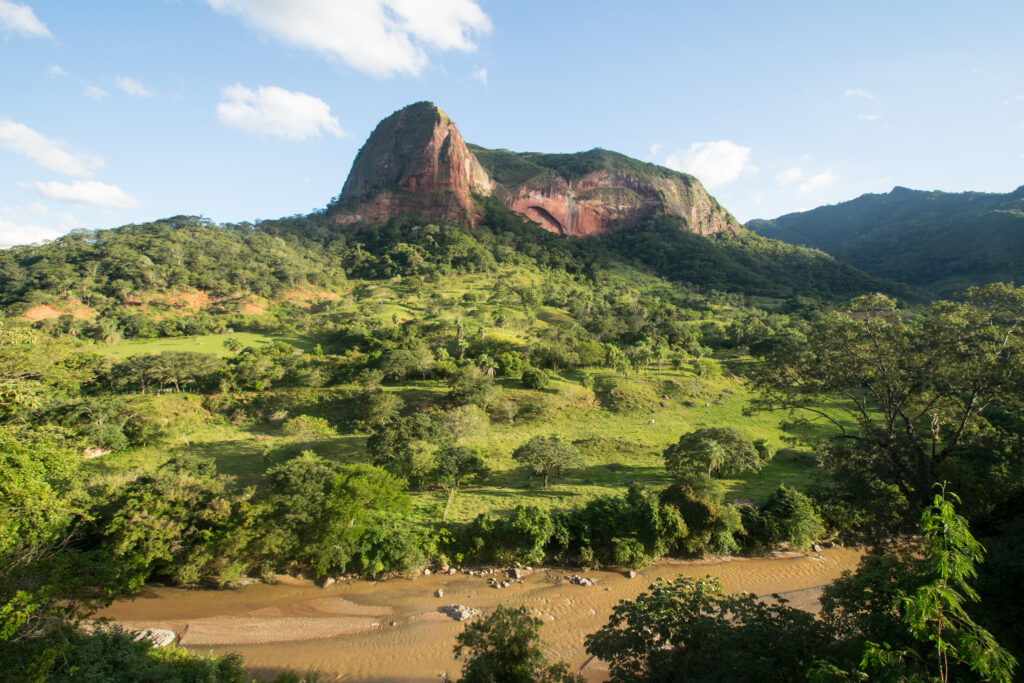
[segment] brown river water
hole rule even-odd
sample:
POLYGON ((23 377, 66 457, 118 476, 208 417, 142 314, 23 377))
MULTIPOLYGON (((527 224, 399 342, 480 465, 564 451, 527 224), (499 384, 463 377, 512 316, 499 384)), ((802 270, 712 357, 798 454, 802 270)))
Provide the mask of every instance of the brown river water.
POLYGON ((342 581, 322 589, 308 581, 284 578, 274 585, 258 583, 231 590, 194 590, 165 587, 146 587, 134 600, 120 600, 100 614, 130 628, 164 628, 177 632, 180 644, 196 652, 223 654, 236 651, 245 658, 247 670, 254 676, 270 676, 287 667, 302 672, 314 669, 321 673, 321 680, 371 682, 457 679, 461 668, 451 649, 464 626, 439 611, 440 607, 457 603, 490 612, 500 603, 526 606, 546 623, 541 632, 550 660, 563 660, 591 681, 605 681, 607 671, 600 661, 590 661, 583 647, 584 636, 603 626, 618 600, 633 599, 658 577, 713 575, 721 580, 724 592, 746 591, 764 596, 780 592, 793 606, 816 612, 820 588, 837 578, 843 570, 855 569, 862 552, 837 546, 817 554, 748 559, 734 558, 703 562, 659 561, 630 579, 620 572, 546 568, 533 570, 507 588, 492 588, 486 577, 442 574, 384 581, 342 581), (595 585, 587 587, 567 583, 564 578, 574 573, 592 579, 595 585), (434 597, 438 588, 444 591, 443 598, 434 597))

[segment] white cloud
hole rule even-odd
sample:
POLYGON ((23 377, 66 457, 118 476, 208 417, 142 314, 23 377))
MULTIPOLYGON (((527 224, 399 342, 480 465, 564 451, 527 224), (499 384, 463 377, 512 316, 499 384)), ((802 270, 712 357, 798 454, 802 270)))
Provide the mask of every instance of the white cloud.
POLYGON ((649 158, 655 158, 663 147, 662 143, 652 143, 649 148, 649 158))
POLYGON ((826 170, 818 174, 807 177, 799 186, 797 191, 801 194, 807 194, 819 190, 836 182, 839 178, 830 170, 826 170))
POLYGON ((0 217, 0 248, 5 248, 16 245, 37 243, 43 240, 51 240, 62 235, 62 231, 36 224, 22 224, 0 217))
POLYGON ((425 49, 471 51, 476 49, 472 36, 488 33, 492 28, 490 20, 475 0, 305 0, 205 0, 214 10, 240 17, 248 25, 286 44, 312 50, 330 59, 340 61, 366 73, 381 77, 399 74, 418 75, 430 63, 425 49))
POLYGON ((863 121, 876 121, 882 118, 880 115, 874 114, 861 114, 858 118, 863 121))
POLYGON ((665 165, 673 169, 689 173, 695 176, 709 189, 735 181, 744 171, 753 171, 757 170, 750 163, 751 148, 741 146, 729 140, 696 142, 686 151, 680 150, 668 156, 665 161, 665 165))
POLYGON ((52 37, 51 33, 44 23, 36 17, 31 7, 17 4, 8 0, 0 0, 0 27, 6 32, 16 32, 26 37, 52 37))
POLYGON ((319 98, 300 92, 294 92, 272 86, 261 86, 255 91, 238 84, 222 89, 223 101, 217 105, 218 118, 223 123, 253 133, 274 136, 289 140, 300 141, 326 133, 340 137, 346 135, 336 118, 331 115, 329 105, 319 98))
POLYGON ((795 167, 779 172, 775 177, 778 184, 783 186, 791 184, 801 179, 804 175, 803 170, 797 167, 795 167))
POLYGON ((116 79, 117 86, 124 92, 130 95, 141 97, 153 97, 156 93, 148 88, 138 80, 130 77, 117 76, 116 79))
POLYGON ((44 168, 71 176, 86 177, 90 176, 93 170, 101 167, 105 164, 101 158, 83 154, 74 154, 66 151, 60 141, 49 139, 25 125, 6 119, 0 119, 0 147, 28 157, 44 168))
POLYGON ((55 64, 50 66, 47 70, 47 74, 52 77, 65 77, 70 75, 67 71, 60 66, 55 64))
POLYGON ((34 203, 23 206, 0 207, 0 248, 6 248, 18 244, 28 244, 55 238, 78 226, 77 220, 70 213, 62 212, 49 217, 47 207, 39 203, 34 203))
POLYGON ((473 80, 478 80, 482 85, 487 85, 488 79, 488 72, 486 68, 481 68, 471 72, 470 77, 473 80))
POLYGON ((120 188, 116 186, 94 181, 76 181, 70 184, 55 182, 42 183, 37 181, 33 184, 37 192, 46 198, 64 202, 96 205, 115 208, 130 208, 140 206, 140 202, 120 188))
POLYGON ((109 93, 101 88, 93 85, 86 84, 85 89, 85 96, 96 101, 101 101, 107 97, 109 93))
POLYGON ((868 99, 874 99, 876 95, 865 89, 855 88, 853 89, 848 89, 844 92, 846 96, 857 97, 868 99))

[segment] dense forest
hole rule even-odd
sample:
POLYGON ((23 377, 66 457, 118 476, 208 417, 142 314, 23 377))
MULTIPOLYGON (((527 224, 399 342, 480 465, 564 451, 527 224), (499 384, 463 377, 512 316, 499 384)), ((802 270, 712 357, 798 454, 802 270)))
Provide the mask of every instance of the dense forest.
POLYGON ((746 227, 759 235, 820 250, 875 276, 894 279, 929 290, 942 298, 970 286, 998 282, 1021 282, 1024 275, 1024 186, 1006 194, 973 192, 955 193, 921 191, 898 187, 885 194, 868 194, 852 200, 774 219, 750 221, 746 227))
MULTIPOLYGON (((616 608, 607 627, 587 637, 587 650, 610 664, 613 679, 740 680, 757 676, 785 680, 1011 680, 1024 640, 1017 617, 1024 493, 1024 337, 1024 290, 997 283, 928 303, 911 287, 874 278, 817 251, 783 245, 746 231, 736 238, 696 237, 664 217, 584 241, 547 233, 493 202, 486 202, 475 230, 404 217, 383 226, 338 230, 324 212, 250 225, 220 226, 189 217, 63 237, 48 244, 0 251, 3 325, 0 329, 0 668, 15 680, 65 680, 85 672, 95 680, 243 680, 241 660, 147 648, 117 631, 81 629, 97 609, 156 580, 190 586, 234 586, 246 578, 412 575, 424 568, 554 563, 575 567, 641 567, 660 558, 804 549, 821 540, 868 544, 861 568, 826 589, 821 618, 745 595, 725 595, 713 580, 669 581, 616 608)), ((454 645, 465 666, 462 680, 576 680, 564 665, 546 661, 539 622, 522 610, 503 608, 469 625, 454 645)))

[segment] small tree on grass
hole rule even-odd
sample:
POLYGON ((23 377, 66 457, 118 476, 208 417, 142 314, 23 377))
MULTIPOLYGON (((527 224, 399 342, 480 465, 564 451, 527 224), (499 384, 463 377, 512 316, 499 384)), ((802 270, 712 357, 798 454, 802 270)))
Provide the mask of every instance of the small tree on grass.
POLYGON ((521 380, 524 387, 537 390, 542 389, 548 385, 550 381, 550 375, 544 369, 536 368, 528 368, 522 372, 521 380))
POLYGON ((337 433, 326 419, 305 415, 300 415, 285 421, 282 426, 283 433, 300 441, 309 442, 335 437, 337 433))
POLYGON ((456 657, 465 660, 462 672, 461 683, 582 683, 582 678, 569 672, 565 663, 549 664, 541 648, 539 631, 543 621, 531 616, 526 607, 511 608, 500 605, 485 619, 469 623, 457 638, 454 650, 456 657))
POLYGON ((485 462, 476 449, 465 446, 448 445, 440 449, 435 456, 436 465, 434 475, 438 484, 447 494, 447 498, 442 519, 446 520, 452 503, 456 494, 466 480, 472 477, 485 474, 487 470, 485 462))
POLYGON ((749 471, 756 472, 764 468, 765 462, 753 444, 734 428, 703 428, 681 436, 677 443, 666 448, 663 454, 669 472, 678 476, 687 476, 695 472, 703 472, 709 477, 715 475, 722 476, 749 471))
POLYGON ((548 480, 550 475, 555 472, 560 472, 569 468, 581 466, 583 462, 578 450, 571 443, 565 442, 556 437, 543 437, 537 436, 532 438, 513 452, 512 458, 532 468, 535 473, 542 475, 545 489, 548 485, 548 480))

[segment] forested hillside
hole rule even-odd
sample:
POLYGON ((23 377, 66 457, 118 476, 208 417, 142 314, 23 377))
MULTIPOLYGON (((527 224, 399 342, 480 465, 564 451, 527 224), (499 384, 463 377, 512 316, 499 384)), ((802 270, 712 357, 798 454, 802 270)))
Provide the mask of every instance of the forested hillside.
POLYGON ((886 194, 867 194, 853 200, 768 220, 751 220, 745 227, 762 236, 819 249, 868 273, 925 288, 939 296, 948 296, 968 286, 1003 281, 1024 281, 1024 186, 1008 194, 971 192, 955 193, 919 191, 898 187, 886 194))
MULTIPOLYGON (((965 497, 961 508, 991 551, 975 585, 984 602, 970 614, 1018 652, 1020 629, 1002 607, 1018 575, 1022 291, 998 286, 902 311, 895 299, 867 292, 904 291, 816 252, 748 234, 707 237, 683 231, 672 216, 583 240, 550 234, 490 200, 474 228, 421 221, 414 214, 381 225, 337 227, 325 212, 257 225, 216 226, 195 217, 89 233, 2 252, 6 314, 0 327, 0 484, 5 502, 0 544, 3 637, 0 666, 59 678, 80 660, 98 668, 126 659, 146 671, 208 672, 209 680, 236 680, 238 659, 152 654, 114 634, 81 635, 78 624, 116 596, 134 594, 148 581, 231 587, 256 577, 271 583, 284 572, 321 579, 413 575, 425 568, 559 564, 573 567, 640 567, 661 558, 809 548, 814 542, 880 542, 913 532, 919 512, 941 480, 965 497)), ((901 647, 928 649, 893 625, 889 608, 854 627, 813 626, 784 610, 770 632, 790 670, 804 672, 809 654, 854 670, 861 659, 862 638, 899 635, 901 647)), ((842 586, 918 587, 927 570, 909 559, 872 558, 850 583, 837 585, 837 605, 829 608, 837 625, 861 609, 842 586)), ((615 660, 615 639, 597 638, 594 651, 615 660)), ((676 586, 713 596, 714 587, 676 586)))

